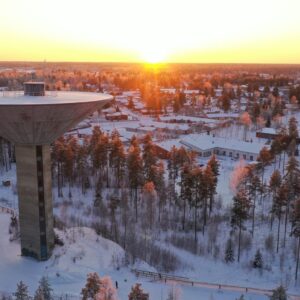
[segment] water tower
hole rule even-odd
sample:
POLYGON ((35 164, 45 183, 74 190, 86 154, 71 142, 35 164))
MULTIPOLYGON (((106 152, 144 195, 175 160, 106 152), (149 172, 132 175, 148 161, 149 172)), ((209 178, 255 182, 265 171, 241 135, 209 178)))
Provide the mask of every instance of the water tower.
POLYGON ((90 114, 99 109, 112 100, 112 96, 103 94, 83 92, 46 92, 44 82, 29 82, 24 84, 24 92, 5 92, 0 95, 0 135, 15 144, 17 168, 17 183, 19 203, 19 212, 21 243, 21 251, 22 255, 34 257, 39 260, 45 260, 50 258, 54 243, 52 200, 50 145, 54 140, 73 127, 90 114))

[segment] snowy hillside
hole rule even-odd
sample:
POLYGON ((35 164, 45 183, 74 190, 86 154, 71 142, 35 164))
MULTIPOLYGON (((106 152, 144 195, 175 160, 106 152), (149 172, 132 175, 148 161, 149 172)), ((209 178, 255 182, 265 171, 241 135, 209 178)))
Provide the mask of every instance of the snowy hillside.
MULTIPOLYGON (((1 269, 0 276, 0 291, 14 292, 18 282, 22 280, 28 285, 31 293, 36 289, 37 283, 42 276, 48 276, 50 282, 57 295, 64 294, 74 295, 79 298, 82 287, 84 286, 87 274, 91 272, 98 272, 101 276, 106 275, 110 275, 113 281, 118 281, 119 287, 118 292, 120 300, 126 300, 131 287, 136 281, 141 282, 145 290, 150 293, 150 299, 164 299, 170 289, 175 288, 171 285, 152 282, 144 279, 138 279, 131 273, 129 268, 121 267, 119 271, 117 266, 121 265, 124 258, 124 250, 116 244, 95 234, 93 230, 88 228, 75 228, 69 229, 64 232, 57 232, 64 242, 64 246, 57 246, 51 259, 46 262, 38 262, 32 259, 20 256, 20 246, 18 241, 10 242, 8 232, 10 218, 10 214, 0 213, 0 265, 1 269)), ((232 300, 240 296, 240 292, 226 292, 200 288, 183 286, 182 288, 176 287, 180 292, 184 300, 204 299, 227 300, 232 300)), ((265 296, 250 295, 244 299, 255 299, 260 300, 267 299, 265 296)), ((152 269, 143 262, 136 266, 145 269, 152 269)))

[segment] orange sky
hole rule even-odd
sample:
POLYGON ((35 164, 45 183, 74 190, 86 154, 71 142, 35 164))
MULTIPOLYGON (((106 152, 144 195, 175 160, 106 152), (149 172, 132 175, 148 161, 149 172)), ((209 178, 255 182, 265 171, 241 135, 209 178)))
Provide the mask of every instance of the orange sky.
POLYGON ((0 60, 69 61, 111 61, 134 62, 142 61, 195 62, 295 63, 300 63, 300 0, 294 0, 186 0, 87 0, 81 1, 73 0, 1 0, 0 19, 0 60))

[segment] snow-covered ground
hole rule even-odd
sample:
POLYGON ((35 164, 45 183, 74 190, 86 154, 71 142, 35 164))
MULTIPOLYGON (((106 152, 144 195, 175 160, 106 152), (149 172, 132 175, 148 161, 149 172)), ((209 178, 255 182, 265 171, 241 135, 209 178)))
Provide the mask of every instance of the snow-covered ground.
MULTIPOLYGON (((29 291, 33 294, 39 280, 43 276, 47 276, 56 294, 58 295, 67 293, 79 297, 82 287, 85 285, 86 275, 91 272, 98 272, 100 276, 109 275, 113 281, 118 281, 119 288, 118 295, 120 300, 127 300, 132 285, 138 282, 142 283, 144 290, 148 292, 151 300, 162 299, 166 299, 170 289, 175 287, 171 284, 165 284, 148 280, 141 278, 137 279, 130 271, 130 269, 124 266, 118 269, 118 266, 124 257, 124 250, 118 245, 95 234, 94 230, 87 228, 73 228, 63 232, 57 232, 64 242, 64 246, 60 247, 56 247, 52 257, 46 262, 38 262, 32 259, 20 256, 20 246, 18 241, 10 242, 8 232, 10 218, 9 214, 0 213, 0 291, 10 292, 14 292, 18 282, 22 280, 29 286, 29 291)), ((232 300, 236 299, 240 296, 240 292, 235 292, 223 291, 187 286, 178 286, 182 299, 187 300, 203 299, 204 300, 232 300)), ((254 299, 261 300, 266 299, 268 297, 249 294, 244 298, 250 300, 254 299)), ((144 269, 152 269, 143 262, 135 266, 144 269)))

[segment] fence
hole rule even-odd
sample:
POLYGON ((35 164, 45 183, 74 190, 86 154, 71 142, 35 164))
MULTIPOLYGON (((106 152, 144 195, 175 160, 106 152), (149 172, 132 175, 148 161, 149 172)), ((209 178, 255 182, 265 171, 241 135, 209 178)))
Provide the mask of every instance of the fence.
MULTIPOLYGON (((194 286, 196 287, 211 288, 209 289, 233 291, 244 293, 249 293, 261 295, 265 295, 270 296, 274 292, 271 290, 259 288, 247 287, 223 284, 212 283, 196 281, 189 278, 180 276, 148 271, 141 270, 135 269, 130 270, 138 277, 140 276, 142 277, 151 278, 154 280, 162 281, 166 283, 175 283, 194 286)), ((300 296, 296 295, 288 294, 289 299, 294 300, 300 300, 300 296)))
POLYGON ((3 206, 0 206, 0 212, 5 213, 11 214, 12 215, 16 215, 18 214, 17 211, 11 208, 3 206))

